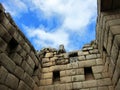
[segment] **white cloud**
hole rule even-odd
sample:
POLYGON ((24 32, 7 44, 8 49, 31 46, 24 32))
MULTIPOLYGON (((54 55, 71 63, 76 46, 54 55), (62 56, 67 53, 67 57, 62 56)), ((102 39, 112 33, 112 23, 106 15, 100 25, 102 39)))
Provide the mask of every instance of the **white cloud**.
POLYGON ((20 17, 21 15, 22 14, 28 12, 28 9, 27 4, 20 0, 6 0, 8 1, 3 1, 3 4, 7 12, 8 11, 12 16, 16 17, 20 17))
MULTIPOLYGON (((36 47, 43 46, 49 46, 56 47, 60 44, 64 44, 66 48, 67 47, 70 48, 70 46, 71 42, 70 37, 73 37, 69 35, 73 32, 78 34, 79 32, 81 36, 79 37, 82 41, 81 35, 83 38, 83 36, 88 35, 87 28, 86 28, 91 22, 95 21, 96 17, 97 5, 97 0, 21 0, 10 0, 4 4, 9 12, 15 16, 19 15, 23 13, 28 12, 28 10, 31 10, 37 14, 38 19, 42 19, 41 18, 41 10, 44 16, 42 17, 49 19, 55 14, 60 16, 59 18, 60 20, 62 16, 62 22, 61 26, 60 26, 55 30, 52 31, 54 32, 49 32, 49 28, 48 31, 47 28, 43 26, 41 27, 32 27, 31 29, 31 26, 24 26, 24 28, 26 31, 27 36, 30 38, 36 38, 36 40, 32 41, 37 45, 39 46, 36 47), (47 32, 45 31, 47 30, 47 32), (10 4, 11 3, 13 4, 10 4)), ((74 42, 73 45, 71 46, 74 46, 74 42)), ((75 43, 80 43, 78 42, 77 42, 75 43)))
POLYGON ((54 47, 58 47, 58 45, 63 44, 66 46, 68 45, 69 41, 69 34, 68 33, 64 31, 59 29, 59 30, 54 31, 56 32, 45 32, 45 29, 44 31, 45 28, 36 28, 28 27, 24 26, 25 31, 26 29, 27 35, 29 38, 34 38, 34 36, 36 40, 34 41, 36 45, 40 45, 36 47, 38 48, 41 47, 42 44, 42 47, 48 47, 49 46, 54 47))

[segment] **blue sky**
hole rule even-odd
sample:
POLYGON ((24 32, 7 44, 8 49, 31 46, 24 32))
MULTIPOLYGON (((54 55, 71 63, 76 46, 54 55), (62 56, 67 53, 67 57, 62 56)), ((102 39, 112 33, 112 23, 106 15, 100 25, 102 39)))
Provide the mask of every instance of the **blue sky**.
POLYGON ((35 48, 37 50, 39 50, 44 47, 49 47, 58 48, 60 44, 64 44, 65 48, 67 51, 78 50, 82 48, 84 44, 90 43, 90 41, 95 39, 95 31, 97 12, 97 0, 0 0, 1 4, 2 3, 6 10, 6 12, 9 12, 20 29, 25 35, 29 40, 35 48))

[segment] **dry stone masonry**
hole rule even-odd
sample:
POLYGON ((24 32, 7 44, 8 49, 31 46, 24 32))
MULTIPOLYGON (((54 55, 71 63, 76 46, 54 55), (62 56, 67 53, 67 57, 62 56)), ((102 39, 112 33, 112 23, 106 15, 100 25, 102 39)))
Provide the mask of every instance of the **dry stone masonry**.
POLYGON ((118 0, 98 0, 98 15, 96 29, 96 40, 93 41, 89 44, 84 45, 82 49, 77 51, 67 52, 66 51, 64 47, 64 45, 60 45, 58 50, 54 48, 44 48, 40 51, 36 51, 34 48, 23 34, 19 29, 11 17, 9 13, 6 13, 4 8, 3 7, 1 3, 0 6, 0 90, 120 90, 120 1, 118 0))

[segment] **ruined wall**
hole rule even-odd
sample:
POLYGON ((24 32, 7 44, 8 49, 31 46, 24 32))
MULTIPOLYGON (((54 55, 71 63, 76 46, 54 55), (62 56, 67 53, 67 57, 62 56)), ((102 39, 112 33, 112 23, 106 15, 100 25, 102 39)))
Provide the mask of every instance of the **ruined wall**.
MULTIPOLYGON (((119 54, 120 48, 120 7, 119 9, 120 5, 120 1, 118 0, 114 0, 110 5, 106 3, 106 5, 104 4, 105 5, 104 8, 102 7, 103 6, 99 7, 99 9, 98 13, 99 12, 97 21, 96 34, 98 46, 98 50, 99 50, 101 55, 104 62, 105 68, 108 72, 113 84, 114 89, 116 90, 120 90, 120 52, 119 54), (110 8, 106 10, 105 6, 108 7, 110 8), (104 9, 104 11, 101 11, 100 9, 104 9)), ((98 3, 98 6, 102 5, 99 3, 98 3)), ((101 3, 105 2, 101 0, 101 3)), ((112 0, 108 0, 110 1, 112 0)))
POLYGON ((84 46, 82 50, 65 53, 62 53, 58 54, 56 50, 52 49, 45 49, 42 51, 40 52, 44 52, 44 55, 42 59, 42 73, 40 83, 40 90, 113 90, 112 84, 107 71, 108 70, 104 69, 104 63, 99 52, 95 43, 96 42, 91 42, 93 43, 84 46))
POLYGON ((16 25, 9 14, 5 12, 4 8, 0 4, 0 90, 120 90, 120 52, 119 54, 120 46, 120 1, 116 0, 98 0, 98 15, 96 29, 96 40, 92 42, 89 44, 87 44, 80 50, 66 53, 62 45, 59 50, 58 50, 51 48, 45 48, 39 52, 36 52, 33 47, 23 34, 16 25), (112 1, 114 3, 109 3, 112 1))
POLYGON ((5 11, 1 4, 0 5, 0 90, 38 90, 39 84, 40 74, 41 68, 41 64, 38 57, 37 56, 36 52, 30 43, 26 38, 20 31, 19 29, 15 24, 11 17, 8 13, 5 13, 5 11))

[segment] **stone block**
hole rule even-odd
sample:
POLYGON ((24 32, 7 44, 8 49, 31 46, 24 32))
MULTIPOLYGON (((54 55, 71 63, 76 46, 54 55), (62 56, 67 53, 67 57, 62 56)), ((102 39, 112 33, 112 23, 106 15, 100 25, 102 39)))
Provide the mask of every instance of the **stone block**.
POLYGON ((79 51, 78 52, 78 56, 84 55, 83 54, 81 50, 79 51))
POLYGON ((97 81, 95 80, 90 80, 88 81, 84 81, 82 82, 83 86, 83 88, 87 88, 90 87, 88 88, 92 87, 96 87, 97 85, 97 81))
POLYGON ((25 50, 24 49, 20 49, 18 52, 19 55, 23 57, 26 57, 26 53, 27 54, 25 50))
POLYGON ((23 61, 22 63, 22 67, 31 77, 33 73, 33 70, 28 64, 26 61, 23 61))
POLYGON ((46 85, 51 85, 53 83, 52 80, 53 79, 45 79, 46 85))
POLYGON ((109 66, 108 72, 110 77, 114 76, 113 75, 114 70, 115 66, 115 65, 111 59, 109 66))
POLYGON ((93 66, 92 69, 93 73, 101 73, 103 70, 103 66, 93 66))
POLYGON ((42 72, 44 73, 49 72, 49 68, 50 70, 49 66, 48 68, 42 68, 42 72))
POLYGON ((24 72, 23 80, 29 87, 33 88, 35 84, 34 80, 32 78, 29 74, 25 73, 24 72))
POLYGON ((4 41, 5 39, 5 42, 9 43, 12 38, 12 37, 7 31, 2 37, 4 41))
POLYGON ((108 72, 102 72, 102 77, 104 78, 108 78, 109 76, 108 72))
POLYGON ((71 64, 67 64, 66 69, 72 69, 72 64, 70 63, 71 64))
POLYGON ((118 49, 116 45, 115 46, 115 42, 114 41, 111 51, 111 55, 112 59, 114 62, 115 63, 116 63, 118 54, 118 49))
POLYGON ((20 80, 13 75, 12 74, 8 74, 7 79, 6 77, 5 84, 7 85, 13 89, 15 89, 16 90, 18 86, 19 81, 20 80))
POLYGON ((28 64, 29 64, 32 69, 34 69, 35 65, 35 64, 31 57, 29 56, 28 55, 26 60, 28 64))
POLYGON ((54 87, 54 90, 62 90, 62 87, 61 89, 60 84, 56 84, 54 87))
POLYGON ((108 86, 109 90, 114 90, 114 87, 112 86, 108 86))
POLYGON ((10 57, 17 65, 21 65, 22 59, 22 57, 16 53, 12 53, 10 56, 10 57))
MULTIPOLYGON (((25 42, 22 46, 26 51, 27 52, 29 53, 31 49, 31 47, 26 43, 25 42)), ((21 40, 21 35, 20 38, 21 40)), ((17 36, 17 38, 18 38, 18 37, 17 36)))
POLYGON ((82 90, 89 90, 89 88, 84 88, 86 89, 79 89, 82 90))
POLYGON ((72 68, 78 68, 78 63, 77 62, 73 62, 72 64, 72 68))
POLYGON ((39 87, 35 84, 34 88, 32 89, 35 90, 39 90, 39 87))
POLYGON ((0 35, 1 37, 7 32, 3 25, 0 23, 0 35))
POLYGON ((82 83, 80 82, 73 82, 73 89, 78 89, 82 88, 82 83))
POLYGON ((52 85, 47 85, 49 86, 44 86, 44 89, 39 89, 42 90, 54 90, 54 86, 52 85))
POLYGON ((23 79, 24 71, 21 67, 17 66, 16 66, 14 74, 21 79, 23 79))
POLYGON ((45 57, 47 58, 52 57, 53 57, 53 53, 46 53, 45 57))
POLYGON ((120 68, 117 68, 116 66, 112 79, 113 86, 115 86, 119 78, 120 74, 120 68))
POLYGON ((76 74, 80 75, 84 75, 84 69, 82 68, 78 68, 80 69, 76 69, 76 74))
MULTIPOLYGON (((0 66, 0 83, 4 84, 5 82, 5 80, 8 74, 8 71, 2 66, 0 66)), ((1 88, 1 90, 2 90, 2 89, 1 88)))
POLYGON ((15 90, 32 90, 27 84, 20 80, 20 82, 18 87, 19 88, 15 90))
POLYGON ((43 85, 41 86, 46 85, 46 80, 45 79, 41 79, 40 81, 40 85, 43 85))
POLYGON ((97 80, 98 84, 98 86, 100 86, 111 85, 112 83, 111 84, 111 79, 109 78, 103 78, 105 79, 101 79, 97 80))
POLYGON ((99 49, 94 49, 89 51, 91 55, 92 54, 96 54, 99 53, 98 50, 99 49))
POLYGON ((7 86, 0 84, 0 90, 9 90, 7 86))
POLYGON ((76 70, 77 69, 69 69, 71 70, 66 70, 66 75, 70 76, 68 75, 72 76, 70 75, 75 75, 77 73, 76 70))
POLYGON ((32 77, 35 82, 37 85, 38 86, 40 86, 40 82, 38 77, 36 76, 34 76, 32 77))
POLYGON ((62 77, 66 76, 66 71, 60 71, 60 76, 62 77))
POLYGON ((98 90, 109 90, 107 86, 102 86, 104 87, 98 87, 98 90))
POLYGON ((93 59, 97 58, 97 55, 95 54, 89 54, 91 55, 86 55, 86 59, 93 59))
POLYGON ((10 72, 14 72, 16 66, 14 62, 4 53, 0 54, 0 61, 3 66, 7 68, 10 72))
POLYGON ((103 78, 102 77, 102 76, 99 72, 98 74, 94 74, 94 78, 97 79, 103 78))
POLYGON ((118 69, 119 67, 120 69, 120 51, 119 53, 116 65, 118 69))
POLYGON ((84 60, 85 60, 85 56, 79 56, 78 59, 79 61, 84 60))
POLYGON ((66 86, 66 90, 72 90, 72 83, 66 83, 65 86, 66 86))
POLYGON ((96 86, 95 88, 91 88, 88 90, 98 90, 96 86))
POLYGON ((120 90, 120 78, 115 88, 115 90, 120 90))
POLYGON ((103 64, 103 60, 101 58, 97 58, 99 59, 96 59, 96 64, 98 65, 102 65, 103 64))
POLYGON ((71 76, 67 76, 65 77, 61 77, 60 80, 61 83, 67 83, 72 81, 72 77, 71 76))
POLYGON ((53 74, 52 72, 48 73, 43 73, 41 77, 43 79, 47 79, 52 78, 53 74))
POLYGON ((0 39, 0 51, 5 51, 7 47, 7 43, 1 38, 0 39))
POLYGON ((84 51, 83 50, 82 55, 88 55, 90 53, 88 51, 84 51))
POLYGON ((74 75, 76 76, 72 76, 72 82, 77 81, 84 81, 85 80, 85 76, 83 75, 74 75))
POLYGON ((54 59, 50 58, 52 59, 46 58, 42 58, 42 63, 47 63, 51 60, 52 61, 54 59))
POLYGON ((43 63, 42 65, 43 67, 47 67, 52 66, 53 63, 51 62, 47 62, 49 63, 43 63))

